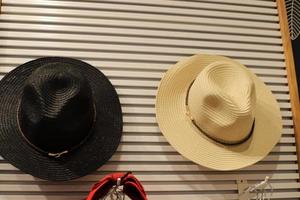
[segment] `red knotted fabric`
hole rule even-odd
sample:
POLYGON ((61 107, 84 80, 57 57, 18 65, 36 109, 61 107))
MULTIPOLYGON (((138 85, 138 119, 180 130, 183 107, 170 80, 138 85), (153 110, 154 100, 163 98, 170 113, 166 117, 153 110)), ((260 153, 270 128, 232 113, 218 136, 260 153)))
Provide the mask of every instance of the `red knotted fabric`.
POLYGON ((120 185, 124 186, 123 187, 123 191, 127 196, 133 200, 147 200, 146 194, 143 187, 136 177, 135 179, 135 177, 130 173, 125 173, 127 174, 121 173, 115 173, 108 175, 103 178, 97 183, 93 186, 86 200, 97 200, 104 197, 112 188, 113 186, 117 185, 117 181, 119 177, 120 179, 120 185))

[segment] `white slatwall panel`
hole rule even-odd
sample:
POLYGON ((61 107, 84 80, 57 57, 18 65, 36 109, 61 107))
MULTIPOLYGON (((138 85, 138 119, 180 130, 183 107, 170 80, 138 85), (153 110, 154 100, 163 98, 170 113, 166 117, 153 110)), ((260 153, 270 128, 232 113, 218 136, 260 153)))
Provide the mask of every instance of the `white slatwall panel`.
POLYGON ((107 173, 132 170, 144 184, 150 199, 156 200, 181 199, 237 199, 237 186, 234 181, 242 178, 254 183, 262 179, 267 175, 271 177, 274 189, 273 199, 300 199, 300 188, 292 117, 279 22, 275 0, 195 0, 191 1, 177 0, 89 0, 85 1, 77 0, 2 0, 2 12, 0 16, 0 69, 1 77, 20 64, 41 56, 67 56, 81 59, 101 69, 109 78, 116 88, 121 100, 124 117, 124 134, 118 150, 107 164, 92 174, 69 182, 55 183, 37 179, 21 172, 0 157, 0 200, 28 199, 33 200, 62 200, 81 199, 86 195, 91 185, 107 173), (160 80, 165 71, 180 58, 196 53, 213 53, 232 57, 246 65, 262 79, 271 89, 280 104, 284 127, 281 141, 266 158, 257 164, 238 171, 226 172, 218 172, 196 165, 182 157, 169 145, 160 132, 156 124, 154 107, 156 90, 160 80))

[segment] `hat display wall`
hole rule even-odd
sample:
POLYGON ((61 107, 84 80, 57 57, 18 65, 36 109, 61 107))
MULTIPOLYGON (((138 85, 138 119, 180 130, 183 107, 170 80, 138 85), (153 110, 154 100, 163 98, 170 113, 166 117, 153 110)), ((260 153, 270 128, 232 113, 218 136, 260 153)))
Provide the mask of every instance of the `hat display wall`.
POLYGON ((116 150, 119 144, 122 132, 122 114, 119 99, 115 89, 105 75, 91 65, 75 59, 59 57, 44 57, 23 64, 8 73, 0 82, 0 155, 20 170, 39 178, 51 180, 68 180, 80 177, 94 171, 106 162, 116 150))
POLYGON ((254 74, 244 66, 236 61, 226 57, 214 55, 206 55, 195 55, 180 61, 169 69, 161 80, 158 90, 156 101, 156 116, 159 127, 169 143, 181 154, 188 159, 205 167, 217 170, 234 170, 249 166, 263 159, 272 149, 280 139, 282 126, 280 109, 276 100, 266 85, 254 74))

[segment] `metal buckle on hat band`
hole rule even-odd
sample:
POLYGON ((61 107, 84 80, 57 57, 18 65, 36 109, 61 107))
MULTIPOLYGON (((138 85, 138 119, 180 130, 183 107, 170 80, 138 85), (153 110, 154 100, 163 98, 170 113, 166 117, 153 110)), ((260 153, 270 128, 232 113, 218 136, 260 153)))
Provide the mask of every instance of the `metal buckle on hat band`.
POLYGON ((59 153, 48 153, 48 156, 56 158, 58 158, 62 155, 68 153, 67 149, 66 151, 63 151, 59 153))

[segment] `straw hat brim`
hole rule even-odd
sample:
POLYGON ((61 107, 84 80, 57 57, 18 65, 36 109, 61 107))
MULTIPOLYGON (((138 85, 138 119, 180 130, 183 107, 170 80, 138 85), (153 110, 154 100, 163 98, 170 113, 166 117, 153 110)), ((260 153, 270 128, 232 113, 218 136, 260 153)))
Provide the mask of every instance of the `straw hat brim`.
POLYGON ((61 57, 44 57, 23 64, 8 73, 0 82, 0 154, 3 158, 22 171, 42 179, 57 181, 64 181, 74 179, 88 174, 94 171, 107 162, 116 150, 120 142, 123 124, 121 107, 117 93, 115 89, 107 77, 99 70, 89 64, 76 59, 61 57), (96 112, 96 118, 92 130, 86 130, 92 132, 90 137, 81 146, 57 159, 47 156, 31 147, 23 138, 19 127, 17 118, 19 103, 23 93, 24 85, 28 78, 36 69, 45 64, 55 62, 67 63, 78 69, 86 78, 90 85, 93 95, 96 112))
POLYGON ((169 143, 181 154, 188 159, 198 164, 211 169, 220 170, 234 170, 249 166, 263 159, 273 148, 280 139, 282 127, 281 115, 278 103, 272 93, 263 82, 254 74, 247 69, 250 73, 255 84, 256 94, 255 123, 252 135, 246 142, 236 145, 224 145, 214 141, 204 135, 200 130, 196 128, 186 114, 186 110, 185 101, 188 89, 190 85, 204 67, 215 61, 222 61, 227 60, 234 61, 225 57, 214 55, 196 55, 180 61, 167 71, 160 83, 158 90, 156 101, 156 116, 159 127, 169 143))

